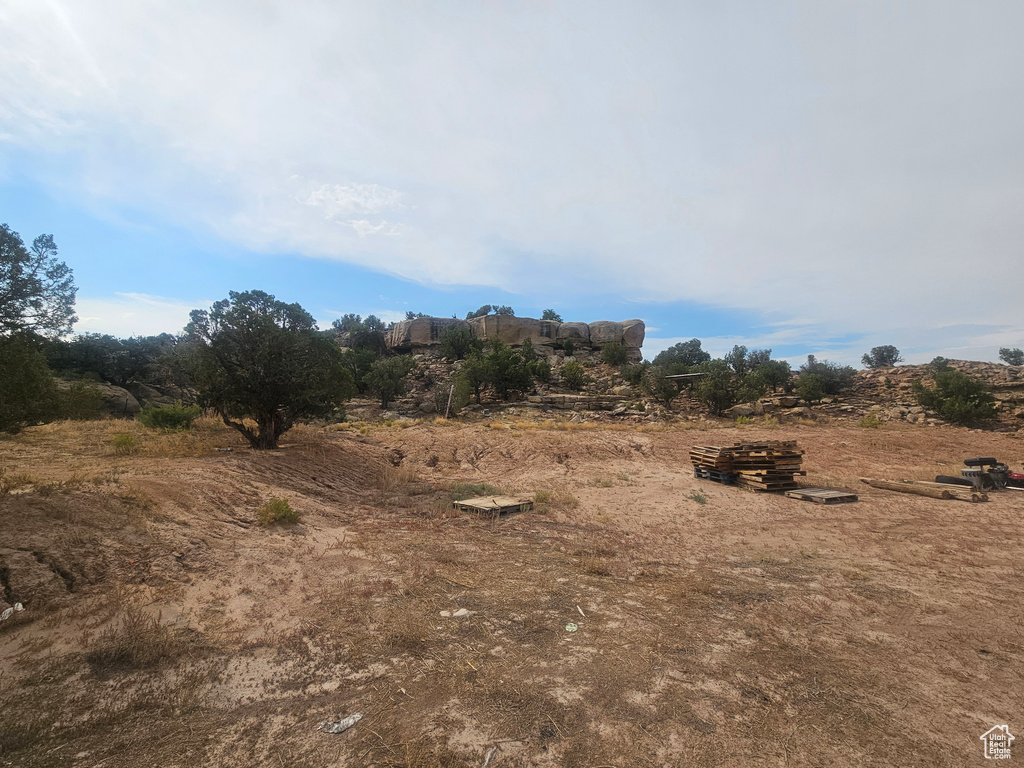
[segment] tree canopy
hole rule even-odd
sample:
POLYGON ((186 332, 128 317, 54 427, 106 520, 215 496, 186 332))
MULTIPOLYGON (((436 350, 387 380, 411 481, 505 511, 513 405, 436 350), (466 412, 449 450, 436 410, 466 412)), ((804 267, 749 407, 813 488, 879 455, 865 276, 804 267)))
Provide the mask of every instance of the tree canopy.
POLYGON ((226 424, 242 433, 254 449, 276 448, 281 435, 293 426, 297 418, 327 415, 354 393, 353 380, 342 359, 342 352, 332 340, 318 332, 314 318, 297 303, 287 304, 262 291, 230 292, 229 299, 216 302, 209 311, 194 310, 185 332, 188 343, 192 346, 191 371, 203 405, 215 409, 226 424), (247 418, 255 421, 255 429, 245 422, 247 418))
POLYGON ((903 361, 899 350, 893 345, 883 345, 874 347, 867 353, 862 356, 862 364, 867 368, 880 368, 893 367, 899 362, 903 361))
POLYGON ((0 226, 0 334, 4 335, 24 331, 57 338, 68 333, 77 319, 74 313, 76 289, 71 269, 57 258, 58 250, 52 235, 41 235, 34 240, 31 249, 26 248, 20 236, 7 225, 0 226))
POLYGON ((680 342, 659 353, 653 360, 653 364, 667 369, 674 365, 680 365, 688 368, 711 360, 711 355, 702 349, 700 340, 695 338, 685 342, 680 342))

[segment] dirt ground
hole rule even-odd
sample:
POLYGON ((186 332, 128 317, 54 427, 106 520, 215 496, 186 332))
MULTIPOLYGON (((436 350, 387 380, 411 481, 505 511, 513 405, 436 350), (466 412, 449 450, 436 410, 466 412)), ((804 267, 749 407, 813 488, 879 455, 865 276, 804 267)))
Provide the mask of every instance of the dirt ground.
POLYGON ((1024 731, 1024 548, 1019 535, 1024 492, 991 493, 989 503, 942 501, 868 488, 858 478, 921 479, 955 472, 964 457, 991 454, 1020 470, 1024 443, 1014 436, 954 428, 748 425, 705 429, 501 420, 296 428, 277 452, 253 453, 213 420, 202 420, 193 434, 158 434, 124 422, 66 423, 34 428, 0 443, 0 570, 4 601, 23 600, 25 609, 0 624, 0 765, 9 766, 703 766, 964 766, 984 763, 980 735, 996 724, 1024 731), (794 438, 805 451, 806 483, 854 490, 859 503, 824 506, 694 480, 687 457, 689 446, 794 438), (452 511, 452 498, 480 490, 537 496, 536 509, 495 519, 452 511), (284 498, 303 516, 298 524, 260 526, 256 511, 271 498, 284 498), (342 735, 317 731, 319 724, 359 712, 363 719, 342 735))

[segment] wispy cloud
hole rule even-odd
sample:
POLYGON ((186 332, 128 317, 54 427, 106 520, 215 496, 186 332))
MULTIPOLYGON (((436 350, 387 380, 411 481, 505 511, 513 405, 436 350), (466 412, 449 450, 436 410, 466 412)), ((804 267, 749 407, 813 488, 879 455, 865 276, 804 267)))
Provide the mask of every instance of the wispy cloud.
POLYGON ((200 300, 189 302, 154 295, 135 293, 118 293, 109 297, 79 296, 76 303, 76 309, 79 319, 74 328, 76 333, 107 333, 122 337, 154 335, 167 332, 179 333, 189 321, 189 313, 194 309, 210 308, 212 300, 200 300))
MULTIPOLYGON (((1024 185, 1024 53, 1014 32, 1024 23, 1024 4, 984 4, 965 17, 960 3, 922 0, 893 15, 872 4, 795 3, 739 14, 722 5, 698 12, 688 3, 622 8, 570 2, 506 7, 480 5, 456 15, 429 4, 397 11, 368 3, 179 5, 11 0, 0 7, 1 140, 60 160, 59 184, 92 200, 141 207, 247 248, 335 259, 431 285, 483 285, 529 294, 539 281, 567 300, 612 290, 648 302, 696 302, 716 308, 742 308, 814 341, 858 335, 884 343, 921 338, 922 348, 949 345, 941 326, 1005 326, 1009 343, 1024 344, 1018 281, 997 278, 998 270, 1018 264, 1024 224, 1019 211, 1024 185)), ((979 335, 965 340, 966 346, 989 344, 979 335)))

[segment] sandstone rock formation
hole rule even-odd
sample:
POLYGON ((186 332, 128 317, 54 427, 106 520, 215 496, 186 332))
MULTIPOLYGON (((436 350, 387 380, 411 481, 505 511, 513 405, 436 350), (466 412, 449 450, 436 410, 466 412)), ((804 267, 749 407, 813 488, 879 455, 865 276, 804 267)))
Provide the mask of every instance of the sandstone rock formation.
POLYGON ((422 317, 411 320, 401 321, 393 324, 386 337, 386 343, 389 348, 404 351, 410 351, 416 348, 434 346, 438 344, 441 333, 451 327, 471 327, 469 322, 453 318, 422 317))
POLYGON ((487 341, 496 339, 510 346, 518 346, 528 339, 539 352, 554 354, 571 341, 575 350, 585 353, 601 349, 604 345, 615 342, 623 344, 630 359, 637 361, 641 359, 641 348, 646 334, 643 320, 633 319, 620 322, 600 321, 591 323, 573 322, 560 323, 510 315, 488 315, 464 321, 452 318, 423 317, 395 323, 387 335, 387 346, 397 351, 428 354, 438 345, 441 332, 452 327, 471 327, 479 340, 487 341))

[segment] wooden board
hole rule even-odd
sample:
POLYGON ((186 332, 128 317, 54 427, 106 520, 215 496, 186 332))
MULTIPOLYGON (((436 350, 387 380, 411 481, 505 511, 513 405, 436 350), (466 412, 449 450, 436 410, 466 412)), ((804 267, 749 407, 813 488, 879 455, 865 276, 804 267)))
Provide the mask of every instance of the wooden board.
POLYGON ((800 488, 796 490, 791 490, 786 492, 787 497, 810 501, 822 504, 850 503, 858 501, 857 495, 850 493, 828 489, 827 488, 800 488))
POLYGON ((533 501, 528 498, 497 496, 478 497, 453 502, 453 507, 460 510, 497 515, 504 513, 529 511, 533 506, 533 501))

